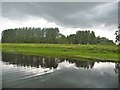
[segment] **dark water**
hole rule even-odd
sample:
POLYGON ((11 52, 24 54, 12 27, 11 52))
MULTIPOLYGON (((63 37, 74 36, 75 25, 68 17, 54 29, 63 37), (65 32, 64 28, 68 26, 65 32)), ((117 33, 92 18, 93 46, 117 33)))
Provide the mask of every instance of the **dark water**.
POLYGON ((62 59, 55 58, 51 58, 36 56, 23 55, 15 54, 2 53, 2 62, 1 60, 2 66, 2 87, 5 88, 118 88, 118 63, 110 62, 99 62, 78 60, 62 59))

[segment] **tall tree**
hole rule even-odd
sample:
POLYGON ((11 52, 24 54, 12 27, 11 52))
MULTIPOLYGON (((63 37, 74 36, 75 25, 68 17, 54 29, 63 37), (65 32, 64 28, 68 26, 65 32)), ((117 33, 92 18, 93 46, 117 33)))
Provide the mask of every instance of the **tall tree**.
POLYGON ((116 38, 116 44, 117 42, 120 46, 120 25, 119 23, 118 30, 116 30, 115 34, 116 36, 115 40, 116 38))
MULTIPOLYGON (((96 37, 94 32, 92 30, 91 32, 88 30, 84 31, 80 30, 75 33, 77 34, 72 34, 66 37, 62 34, 59 32, 59 28, 42 28, 44 29, 39 28, 29 27, 31 28, 25 27, 21 28, 9 29, 3 31, 2 34, 2 43, 59 43, 66 44, 64 43, 75 44, 94 44, 98 43, 103 44, 113 44, 113 41, 108 39, 104 37, 96 37)), ((117 31, 116 34, 116 40, 119 41, 120 37, 120 36, 117 31)))

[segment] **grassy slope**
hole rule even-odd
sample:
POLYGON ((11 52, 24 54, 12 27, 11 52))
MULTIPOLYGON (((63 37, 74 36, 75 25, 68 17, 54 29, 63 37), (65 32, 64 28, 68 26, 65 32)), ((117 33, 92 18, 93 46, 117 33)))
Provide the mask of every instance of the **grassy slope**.
POLYGON ((83 59, 100 60, 107 60, 118 61, 118 47, 115 45, 74 45, 70 44, 72 45, 66 44, 13 44, 5 43, 7 44, 2 44, 2 51, 4 52, 17 53, 15 52, 19 53, 33 55, 51 56, 54 57, 68 58, 77 59, 83 59))

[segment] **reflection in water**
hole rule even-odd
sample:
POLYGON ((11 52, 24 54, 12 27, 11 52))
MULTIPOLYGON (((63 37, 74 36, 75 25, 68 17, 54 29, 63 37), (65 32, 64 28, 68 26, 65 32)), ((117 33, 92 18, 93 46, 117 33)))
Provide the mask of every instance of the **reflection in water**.
MULTIPOLYGON (((80 67, 86 69, 92 69, 94 67, 95 61, 78 60, 64 59, 55 58, 51 57, 43 57, 39 56, 27 55, 18 54, 6 53, 2 53, 2 60, 5 62, 7 62, 7 64, 13 64, 18 66, 22 66, 26 67, 27 66, 39 68, 39 67, 50 68, 50 69, 52 68, 56 69, 54 68, 57 68, 59 63, 67 61, 69 64, 74 63, 72 64, 76 64, 74 65, 79 68, 80 67)), ((118 65, 116 62, 116 68, 115 72, 117 73, 116 69, 117 71, 118 69, 118 65)), ((105 61, 97 61, 97 63, 102 62, 107 62, 105 61)))
MULTIPOLYGON (((7 62, 5 63, 9 65, 10 64, 16 65, 18 67, 22 66, 27 67, 32 67, 41 68, 39 67, 53 69, 59 68, 60 65, 62 65, 62 67, 71 65, 72 63, 74 67, 88 69, 92 69, 94 67, 95 63, 96 63, 96 64, 101 62, 101 61, 96 61, 98 62, 92 61, 80 60, 62 59, 50 57, 45 57, 30 55, 15 54, 11 53, 3 53, 2 51, 2 61, 7 62)), ((118 73, 119 65, 117 62, 116 65, 115 72, 118 73)), ((106 62, 107 61, 103 61, 102 62, 106 62)), ((107 63, 102 63, 105 64, 107 63)))
MULTIPOLYGON (((67 67, 72 64, 74 67, 88 69, 92 69, 94 67, 95 68, 97 66, 101 65, 102 67, 105 66, 107 66, 107 64, 105 63, 100 64, 98 63, 105 62, 107 61, 96 61, 98 62, 93 61, 79 60, 63 59, 51 57, 45 57, 30 55, 15 54, 11 53, 3 53, 2 51, 2 61, 3 61, 8 65, 12 64, 13 65, 17 66, 18 67, 24 66, 25 67, 30 67, 41 68, 39 67, 44 68, 55 69, 61 67, 67 67), (95 66, 95 67, 94 66, 95 64, 99 64, 95 66), (104 65, 101 64, 106 64, 104 65), (63 66, 60 66, 61 65, 63 66)), ((115 73, 119 73, 119 69, 120 67, 119 63, 115 63, 115 73)), ((109 67, 109 64, 108 65, 109 67)))
POLYGON ((58 60, 55 58, 48 58, 35 56, 23 55, 18 54, 14 54, 2 53, 2 60, 4 61, 9 63, 7 64, 14 64, 18 66, 22 66, 26 67, 27 66, 40 68, 38 67, 42 66, 40 67, 51 68, 49 69, 53 68, 57 68, 59 60, 58 60))
POLYGON ((3 79, 3 87, 7 88, 12 87, 18 87, 16 88, 23 87, 39 87, 79 87, 86 88, 93 87, 91 88, 112 87, 118 87, 117 77, 119 65, 111 62, 99 62, 101 61, 96 62, 92 61, 76 60, 64 59, 49 57, 43 57, 31 55, 27 55, 2 53, 2 57, 3 79), (116 68, 115 66, 116 64, 116 68))
POLYGON ((116 66, 115 71, 118 75, 118 80, 119 84, 118 82, 119 86, 118 84, 120 90, 120 62, 119 62, 115 64, 115 68, 116 66))
POLYGON ((3 61, 8 63, 9 64, 13 64, 18 66, 22 66, 26 67, 27 66, 39 68, 39 67, 50 68, 50 69, 52 68, 56 69, 54 68, 57 68, 59 63, 67 61, 69 64, 72 63, 70 64, 74 63, 76 67, 80 67, 86 69, 94 68, 93 67, 95 62, 93 61, 86 61, 74 60, 64 59, 52 58, 52 57, 50 58, 46 57, 34 56, 26 55, 14 54, 2 53, 2 59, 3 61))
POLYGON ((108 68, 113 68, 114 65, 116 66, 115 69, 115 73, 119 74, 118 73, 118 68, 119 64, 118 63, 114 64, 113 63, 112 64, 107 62, 106 64, 105 61, 100 62, 100 61, 95 62, 93 61, 77 60, 66 59, 62 59, 50 57, 45 57, 30 55, 15 54, 11 53, 3 53, 2 51, 2 61, 8 65, 12 65, 14 68, 14 66, 21 67, 27 67, 27 71, 29 67, 31 69, 29 70, 36 72, 40 74, 45 74, 51 72, 53 72, 53 70, 65 68, 63 67, 70 67, 78 69, 79 68, 89 69, 93 69, 94 66, 94 69, 98 67, 99 70, 101 66, 102 70, 103 68, 108 66, 107 70, 108 68), (34 71, 33 69, 34 67, 34 71))
MULTIPOLYGON (((0 52, 0 90, 2 90, 2 64, 1 59, 2 61, 2 56, 0 52)), ((0 48, 1 48, 1 47, 0 46, 0 48)))

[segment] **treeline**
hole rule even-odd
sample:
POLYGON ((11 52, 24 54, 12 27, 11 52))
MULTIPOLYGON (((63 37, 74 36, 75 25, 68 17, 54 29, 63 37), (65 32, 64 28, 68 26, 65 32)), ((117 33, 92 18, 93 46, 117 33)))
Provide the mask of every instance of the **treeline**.
POLYGON ((61 44, 68 44, 66 43, 71 44, 114 44, 114 42, 113 41, 108 39, 104 37, 99 37, 101 36, 96 37, 94 32, 92 31, 90 32, 89 30, 83 31, 77 31, 76 34, 72 34, 66 37, 66 36, 60 33, 58 28, 31 28, 24 27, 22 28, 8 29, 3 31, 2 34, 2 40, 1 38, 2 43, 46 43, 61 44))
POLYGON ((74 63, 76 67, 81 68, 88 69, 93 68, 93 67, 95 63, 94 61, 82 61, 78 60, 66 59, 62 59, 50 57, 44 57, 36 56, 28 55, 24 55, 9 53, 10 54, 6 53, 3 53, 2 51, 2 57, 4 62, 9 62, 7 63, 19 66, 23 66, 27 67, 26 66, 39 68, 40 66, 44 68, 47 68, 52 69, 52 68, 56 69, 58 67, 59 63, 64 62, 66 61, 70 63, 74 63))

